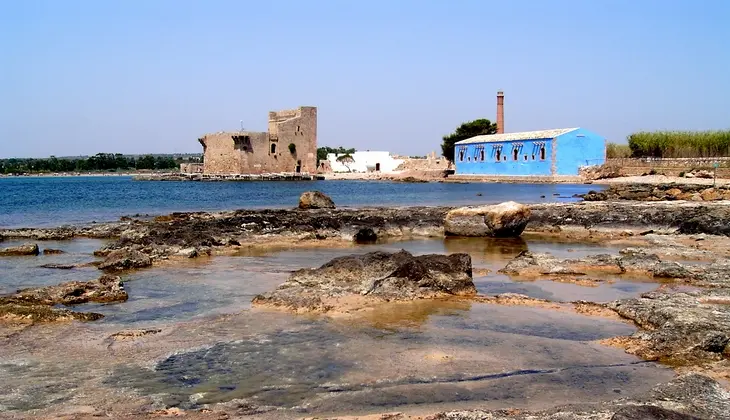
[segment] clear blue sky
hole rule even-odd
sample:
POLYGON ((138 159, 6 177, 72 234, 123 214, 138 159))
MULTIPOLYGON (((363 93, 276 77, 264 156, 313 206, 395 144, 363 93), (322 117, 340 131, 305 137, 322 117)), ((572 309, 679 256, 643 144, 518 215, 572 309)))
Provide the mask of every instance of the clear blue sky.
POLYGON ((730 129, 730 1, 615 0, 548 1, 424 0, 195 1, 181 0, 0 1, 0 157, 38 157, 112 152, 131 153, 200 152, 197 137, 207 132, 238 129, 242 119, 247 129, 265 131, 268 111, 310 105, 319 107, 319 145, 342 146, 420 155, 439 148, 440 140, 461 122, 482 117, 495 120, 495 92, 505 90, 506 131, 583 126, 621 143, 632 131, 663 129, 730 129))

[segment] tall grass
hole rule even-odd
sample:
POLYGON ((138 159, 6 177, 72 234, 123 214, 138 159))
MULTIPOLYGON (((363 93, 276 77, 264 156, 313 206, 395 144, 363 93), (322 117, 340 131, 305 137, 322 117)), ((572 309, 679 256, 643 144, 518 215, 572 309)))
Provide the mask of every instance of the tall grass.
POLYGON ((632 157, 688 158, 711 157, 717 157, 730 156, 730 130, 723 131, 698 131, 694 132, 683 131, 640 132, 632 134, 627 138, 632 157))
POLYGON ((627 144, 608 143, 606 150, 606 157, 609 159, 623 158, 627 158, 631 157, 631 150, 627 144))

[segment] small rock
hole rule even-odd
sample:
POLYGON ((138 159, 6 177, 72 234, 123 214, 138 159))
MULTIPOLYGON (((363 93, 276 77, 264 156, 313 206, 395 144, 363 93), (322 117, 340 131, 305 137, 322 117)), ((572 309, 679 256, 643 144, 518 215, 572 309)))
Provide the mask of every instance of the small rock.
POLYGON ((56 264, 50 263, 48 264, 44 264, 39 267, 41 268, 56 269, 60 269, 65 270, 74 269, 76 266, 72 264, 56 264))
POLYGON ((198 256, 198 252, 196 248, 184 248, 186 249, 182 249, 174 254, 176 256, 184 257, 189 258, 194 258, 198 256))
POLYGON ((377 241, 378 237, 375 231, 371 228, 360 228, 356 233, 353 238, 356 243, 373 243, 377 241))
POLYGON ((47 248, 43 250, 43 254, 46 255, 64 254, 66 252, 64 251, 59 249, 55 249, 47 248))
POLYGON ((122 270, 147 267, 152 265, 152 261, 149 256, 137 250, 123 249, 119 249, 109 253, 103 262, 97 267, 102 270, 122 270))
POLYGON ((21 245, 12 247, 0 248, 0 256, 20 256, 39 255, 39 248, 37 244, 28 243, 21 245))
POLYGON ((704 190, 700 193, 700 197, 701 195, 703 201, 713 201, 722 200, 723 196, 719 191, 714 188, 709 188, 704 190))
POLYGON ((298 207, 301 209, 334 209, 335 205, 333 201, 330 197, 319 191, 309 191, 301 194, 298 207))

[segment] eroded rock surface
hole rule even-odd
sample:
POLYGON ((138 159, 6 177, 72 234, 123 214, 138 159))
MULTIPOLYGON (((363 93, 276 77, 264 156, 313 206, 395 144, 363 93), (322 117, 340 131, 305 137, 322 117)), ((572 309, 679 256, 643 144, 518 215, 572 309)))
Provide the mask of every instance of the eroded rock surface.
POLYGON ((76 281, 67 282, 52 286, 21 289, 17 293, 5 298, 17 302, 23 302, 29 304, 52 305, 60 304, 67 305, 71 305, 92 302, 103 303, 127 301, 128 295, 123 286, 123 282, 119 276, 103 275, 100 278, 86 282, 76 281))
POLYGON ((463 207, 452 210, 447 213, 444 222, 445 233, 449 235, 462 236, 517 237, 523 232, 530 218, 530 208, 524 205, 512 201, 499 204, 475 207, 463 207))
POLYGON ((152 265, 152 260, 149 256, 142 252, 134 249, 130 249, 119 249, 110 252, 102 263, 98 265, 98 268, 102 270, 117 271, 147 267, 152 265))
POLYGON ((309 191, 301 194, 299 201, 298 207, 301 209, 335 209, 335 204, 331 198, 325 194, 319 191, 309 191))
POLYGON ((661 290, 645 293, 638 298, 624 299, 610 303, 606 306, 644 329, 633 336, 634 342, 627 347, 628 351, 646 359, 667 361, 676 364, 694 364, 720 360, 730 357, 730 289, 707 289, 683 293, 668 292, 661 290))
POLYGON ((697 374, 688 374, 664 384, 659 385, 645 395, 637 397, 594 404, 586 403, 552 408, 544 411, 532 412, 517 410, 503 410, 485 411, 481 410, 455 411, 440 413, 430 418, 434 420, 635 420, 684 420, 709 419, 726 420, 730 419, 730 394, 711 378, 697 374))
POLYGON ((34 256, 39 254, 39 248, 37 244, 28 243, 22 245, 10 247, 0 248, 0 256, 34 256))
POLYGON ((612 184, 608 189, 601 191, 591 191, 586 194, 580 196, 586 201, 626 200, 645 201, 672 201, 677 200, 700 201, 709 201, 730 200, 730 186, 709 187, 705 185, 679 184, 661 184, 657 185, 649 184, 612 184))
POLYGON ((405 300, 454 295, 473 295, 477 292, 472 279, 471 257, 467 254, 435 255, 414 256, 404 250, 396 253, 378 252, 336 258, 316 269, 306 269, 295 271, 286 282, 272 292, 257 296, 253 300, 254 304, 286 308, 295 311, 326 311, 347 305, 346 299, 350 297, 383 300, 405 300))
POLYGON ((561 259, 547 253, 535 253, 528 251, 523 251, 514 258, 499 272, 504 274, 527 277, 546 276, 580 276, 591 273, 600 273, 621 274, 628 273, 644 275, 657 278, 674 279, 697 286, 721 288, 730 287, 730 263, 723 260, 706 265, 687 265, 673 261, 662 261, 657 255, 644 252, 637 248, 628 248, 621 251, 620 255, 598 254, 575 259, 561 259))

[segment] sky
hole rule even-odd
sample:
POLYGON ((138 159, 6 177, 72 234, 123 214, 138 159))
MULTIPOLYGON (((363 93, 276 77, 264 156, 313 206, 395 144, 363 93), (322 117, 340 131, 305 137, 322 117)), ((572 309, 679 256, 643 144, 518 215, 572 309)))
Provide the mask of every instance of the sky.
POLYGON ((47 0, 0 0, 0 158, 87 155, 98 153, 201 153, 197 138, 206 133, 241 129, 266 131, 268 111, 308 105, 318 107, 318 145, 418 155, 440 150, 441 137, 453 131, 460 123, 478 118, 496 119, 496 90, 505 91, 505 130, 509 132, 580 126, 601 134, 610 141, 625 142, 628 134, 642 130, 730 129, 730 1, 720 0, 588 0, 560 1, 515 0, 505 1, 471 0, 311 0, 303 1, 205 0, 47 0))

